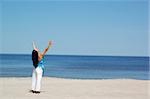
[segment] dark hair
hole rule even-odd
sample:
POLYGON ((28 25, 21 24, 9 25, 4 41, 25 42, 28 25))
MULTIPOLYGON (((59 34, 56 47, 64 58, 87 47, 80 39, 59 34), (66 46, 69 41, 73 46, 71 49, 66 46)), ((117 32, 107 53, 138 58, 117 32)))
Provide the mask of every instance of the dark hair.
POLYGON ((38 65, 38 52, 35 50, 32 51, 32 56, 33 66, 36 68, 38 65))

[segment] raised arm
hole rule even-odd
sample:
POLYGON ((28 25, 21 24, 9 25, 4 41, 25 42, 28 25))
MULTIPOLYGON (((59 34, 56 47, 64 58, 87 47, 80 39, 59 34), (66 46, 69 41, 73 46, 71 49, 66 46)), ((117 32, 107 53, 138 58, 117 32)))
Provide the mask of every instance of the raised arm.
POLYGON ((38 50, 35 45, 34 41, 33 40, 32 45, 34 50, 38 51, 38 50))
POLYGON ((48 45, 44 50, 42 54, 44 57, 45 54, 48 50, 51 45, 51 40, 50 42, 49 40, 48 45))

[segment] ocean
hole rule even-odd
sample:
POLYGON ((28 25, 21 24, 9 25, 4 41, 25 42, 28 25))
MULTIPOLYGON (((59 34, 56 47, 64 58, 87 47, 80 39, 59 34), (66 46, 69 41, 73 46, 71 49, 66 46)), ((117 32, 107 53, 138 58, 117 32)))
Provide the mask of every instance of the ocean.
MULTIPOLYGON (((146 80, 150 80, 150 76, 149 69, 150 65, 149 64, 149 57, 142 57, 114 56, 84 56, 64 55, 47 55, 43 58, 45 58, 45 69, 44 76, 49 77, 71 78, 74 79, 135 79, 146 80)), ((31 77, 32 75, 32 68, 33 68, 31 55, 19 54, 0 54, 0 77, 31 77)))

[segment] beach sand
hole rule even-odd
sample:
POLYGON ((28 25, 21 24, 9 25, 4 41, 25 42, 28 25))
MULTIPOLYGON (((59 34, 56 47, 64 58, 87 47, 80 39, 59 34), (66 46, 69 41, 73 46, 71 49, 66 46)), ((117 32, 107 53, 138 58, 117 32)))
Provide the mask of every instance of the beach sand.
POLYGON ((149 95, 150 81, 150 80, 142 80, 122 79, 116 79, 96 80, 91 80, 71 79, 55 78, 43 77, 42 82, 41 94, 34 94, 30 92, 29 93, 31 86, 31 78, 29 77, 27 78, 0 78, 0 99, 150 99, 149 95))

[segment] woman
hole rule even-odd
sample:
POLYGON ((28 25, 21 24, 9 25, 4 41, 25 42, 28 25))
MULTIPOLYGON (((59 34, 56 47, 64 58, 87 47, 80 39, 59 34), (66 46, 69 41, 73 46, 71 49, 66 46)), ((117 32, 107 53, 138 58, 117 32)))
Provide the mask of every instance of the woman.
POLYGON ((39 51, 36 47, 33 41, 32 46, 33 44, 32 58, 33 64, 34 66, 32 74, 32 90, 30 90, 34 93, 40 93, 41 83, 42 75, 44 72, 44 63, 43 65, 44 61, 44 56, 48 50, 51 45, 51 41, 48 42, 48 47, 46 47, 42 53, 40 52, 39 51))

